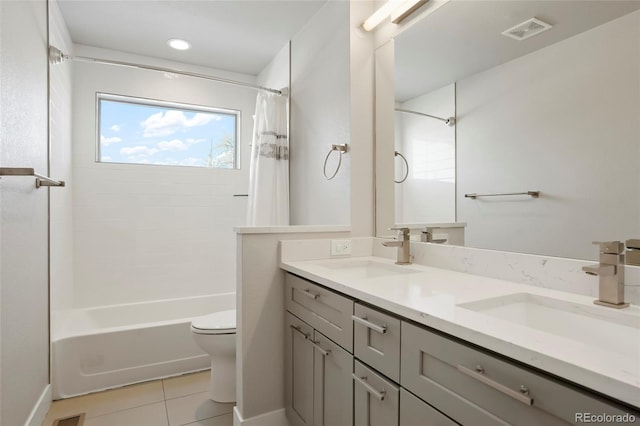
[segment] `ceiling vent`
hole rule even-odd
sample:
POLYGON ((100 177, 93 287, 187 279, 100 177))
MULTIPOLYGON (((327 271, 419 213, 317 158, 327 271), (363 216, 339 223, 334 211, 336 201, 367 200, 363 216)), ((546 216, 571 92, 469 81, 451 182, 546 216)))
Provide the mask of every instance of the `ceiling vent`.
POLYGON ((517 40, 524 40, 531 37, 539 34, 551 28, 552 25, 540 20, 535 18, 532 18, 511 28, 501 33, 508 37, 513 38, 517 40))

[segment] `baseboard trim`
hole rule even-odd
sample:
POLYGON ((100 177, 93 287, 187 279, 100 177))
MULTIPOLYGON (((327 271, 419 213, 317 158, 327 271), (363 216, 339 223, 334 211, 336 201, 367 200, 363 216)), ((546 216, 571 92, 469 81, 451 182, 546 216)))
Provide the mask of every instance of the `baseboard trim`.
POLYGON ((233 410, 233 426, 290 426, 286 416, 284 408, 252 417, 247 419, 243 419, 236 406, 233 410))
POLYGON ((43 391, 41 395, 26 421, 24 426, 41 426, 51 405, 52 401, 52 388, 50 384, 47 384, 43 391))

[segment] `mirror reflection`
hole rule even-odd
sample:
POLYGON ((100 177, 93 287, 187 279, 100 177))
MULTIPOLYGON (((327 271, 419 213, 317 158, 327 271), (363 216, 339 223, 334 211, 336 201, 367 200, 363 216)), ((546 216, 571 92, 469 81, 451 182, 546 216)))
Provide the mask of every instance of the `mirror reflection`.
POLYGON ((385 229, 397 223, 422 224, 437 222, 465 222, 465 246, 593 260, 598 254, 592 240, 624 240, 640 236, 640 180, 638 164, 640 157, 640 57, 640 4, 633 2, 459 1, 448 3, 398 34, 391 44, 392 55, 382 52, 388 45, 378 48, 377 69, 390 68, 388 73, 377 72, 377 91, 384 93, 384 85, 392 85, 394 100, 377 97, 377 121, 382 113, 394 124, 393 133, 377 132, 377 234, 392 235, 385 229), (392 111, 398 107, 444 118, 455 114, 456 124, 451 128, 432 118, 392 111), (404 163, 392 153, 401 151, 410 167, 406 182, 394 183, 405 175, 404 163), (383 174, 384 169, 396 170, 393 180, 383 174), (540 191, 540 197, 529 196, 529 191, 540 191))

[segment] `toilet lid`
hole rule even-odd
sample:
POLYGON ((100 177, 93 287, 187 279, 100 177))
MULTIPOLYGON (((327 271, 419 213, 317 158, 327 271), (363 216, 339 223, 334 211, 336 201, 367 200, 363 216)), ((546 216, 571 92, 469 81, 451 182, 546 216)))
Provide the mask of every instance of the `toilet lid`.
POLYGON ((205 334, 224 334, 235 333, 236 329, 236 311, 234 308, 233 310, 229 310, 217 312, 211 314, 196 318, 192 320, 191 327, 194 332, 205 334))

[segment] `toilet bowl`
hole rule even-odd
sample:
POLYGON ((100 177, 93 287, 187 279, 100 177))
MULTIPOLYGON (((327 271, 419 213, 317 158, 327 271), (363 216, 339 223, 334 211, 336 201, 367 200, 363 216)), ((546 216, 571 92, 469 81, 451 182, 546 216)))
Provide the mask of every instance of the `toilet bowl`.
POLYGON ((219 402, 235 402, 236 398, 235 393, 236 337, 236 309, 218 312, 193 319, 191 325, 192 335, 195 341, 211 358, 211 364, 210 399, 219 402))

